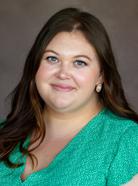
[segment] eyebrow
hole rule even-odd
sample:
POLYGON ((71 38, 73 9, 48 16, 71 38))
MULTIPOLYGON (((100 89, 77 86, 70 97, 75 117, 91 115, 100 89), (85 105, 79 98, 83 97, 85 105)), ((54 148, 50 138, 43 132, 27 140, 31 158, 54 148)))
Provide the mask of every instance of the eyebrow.
MULTIPOLYGON (((84 55, 77 55, 74 57, 82 57, 86 58, 91 61, 92 61, 92 58, 88 57, 90 56, 84 55)), ((61 55, 53 50, 49 49, 47 49, 47 51, 46 49, 44 53, 51 52, 57 55, 61 55)))

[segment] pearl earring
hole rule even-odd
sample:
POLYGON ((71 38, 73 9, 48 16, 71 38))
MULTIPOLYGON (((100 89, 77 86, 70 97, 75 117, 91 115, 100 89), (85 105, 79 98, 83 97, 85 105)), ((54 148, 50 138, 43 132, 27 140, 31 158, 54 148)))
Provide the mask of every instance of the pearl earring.
POLYGON ((96 87, 96 92, 99 93, 100 92, 102 88, 102 84, 100 82, 96 87))

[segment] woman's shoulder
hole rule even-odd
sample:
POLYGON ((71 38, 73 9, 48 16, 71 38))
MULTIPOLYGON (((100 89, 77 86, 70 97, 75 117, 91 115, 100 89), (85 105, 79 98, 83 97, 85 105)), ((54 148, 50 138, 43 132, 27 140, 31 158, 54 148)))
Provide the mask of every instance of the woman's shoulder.
POLYGON ((106 114, 106 120, 107 122, 105 126, 106 126, 108 131, 108 135, 110 139, 110 144, 113 144, 109 147, 114 149, 112 150, 114 151, 112 161, 109 169, 108 176, 108 183, 107 185, 117 185, 121 185, 121 183, 126 183, 134 177, 138 172, 138 163, 137 159, 138 155, 138 124, 137 122, 127 118, 119 116, 116 114, 108 110, 106 114))
POLYGON ((135 121, 131 119, 121 116, 120 116, 117 114, 112 112, 111 110, 107 109, 106 108, 105 115, 105 120, 108 125, 108 126, 114 130, 122 130, 120 131, 127 130, 129 128, 136 128, 134 129, 138 130, 138 123, 135 121))
POLYGON ((103 136, 105 136, 111 143, 111 141, 116 143, 120 141, 122 139, 126 140, 130 140, 130 138, 136 138, 134 139, 138 141, 138 124, 137 122, 127 118, 123 117, 120 116, 114 113, 108 109, 106 109, 104 113, 103 121, 102 122, 100 128, 100 134, 102 131, 103 136), (107 137, 108 135, 108 139, 107 137))

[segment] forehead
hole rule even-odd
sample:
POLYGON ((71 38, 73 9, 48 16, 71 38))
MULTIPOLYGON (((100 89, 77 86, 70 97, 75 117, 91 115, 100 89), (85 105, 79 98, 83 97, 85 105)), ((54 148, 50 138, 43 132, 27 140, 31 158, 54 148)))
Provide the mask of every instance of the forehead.
POLYGON ((78 31, 73 31, 71 32, 61 32, 55 35, 51 41, 49 43, 46 48, 46 50, 55 50, 56 52, 76 54, 77 53, 82 53, 92 55, 96 54, 96 50, 95 49, 86 38, 82 32, 78 31))

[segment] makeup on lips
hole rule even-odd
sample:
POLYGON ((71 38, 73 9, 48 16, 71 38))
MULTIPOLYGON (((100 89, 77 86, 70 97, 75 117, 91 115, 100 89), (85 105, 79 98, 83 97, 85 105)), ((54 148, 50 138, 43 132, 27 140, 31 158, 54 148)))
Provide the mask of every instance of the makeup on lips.
POLYGON ((63 84, 51 84, 52 88, 53 88, 57 91, 68 92, 72 91, 74 88, 75 90, 75 88, 69 85, 63 84))

